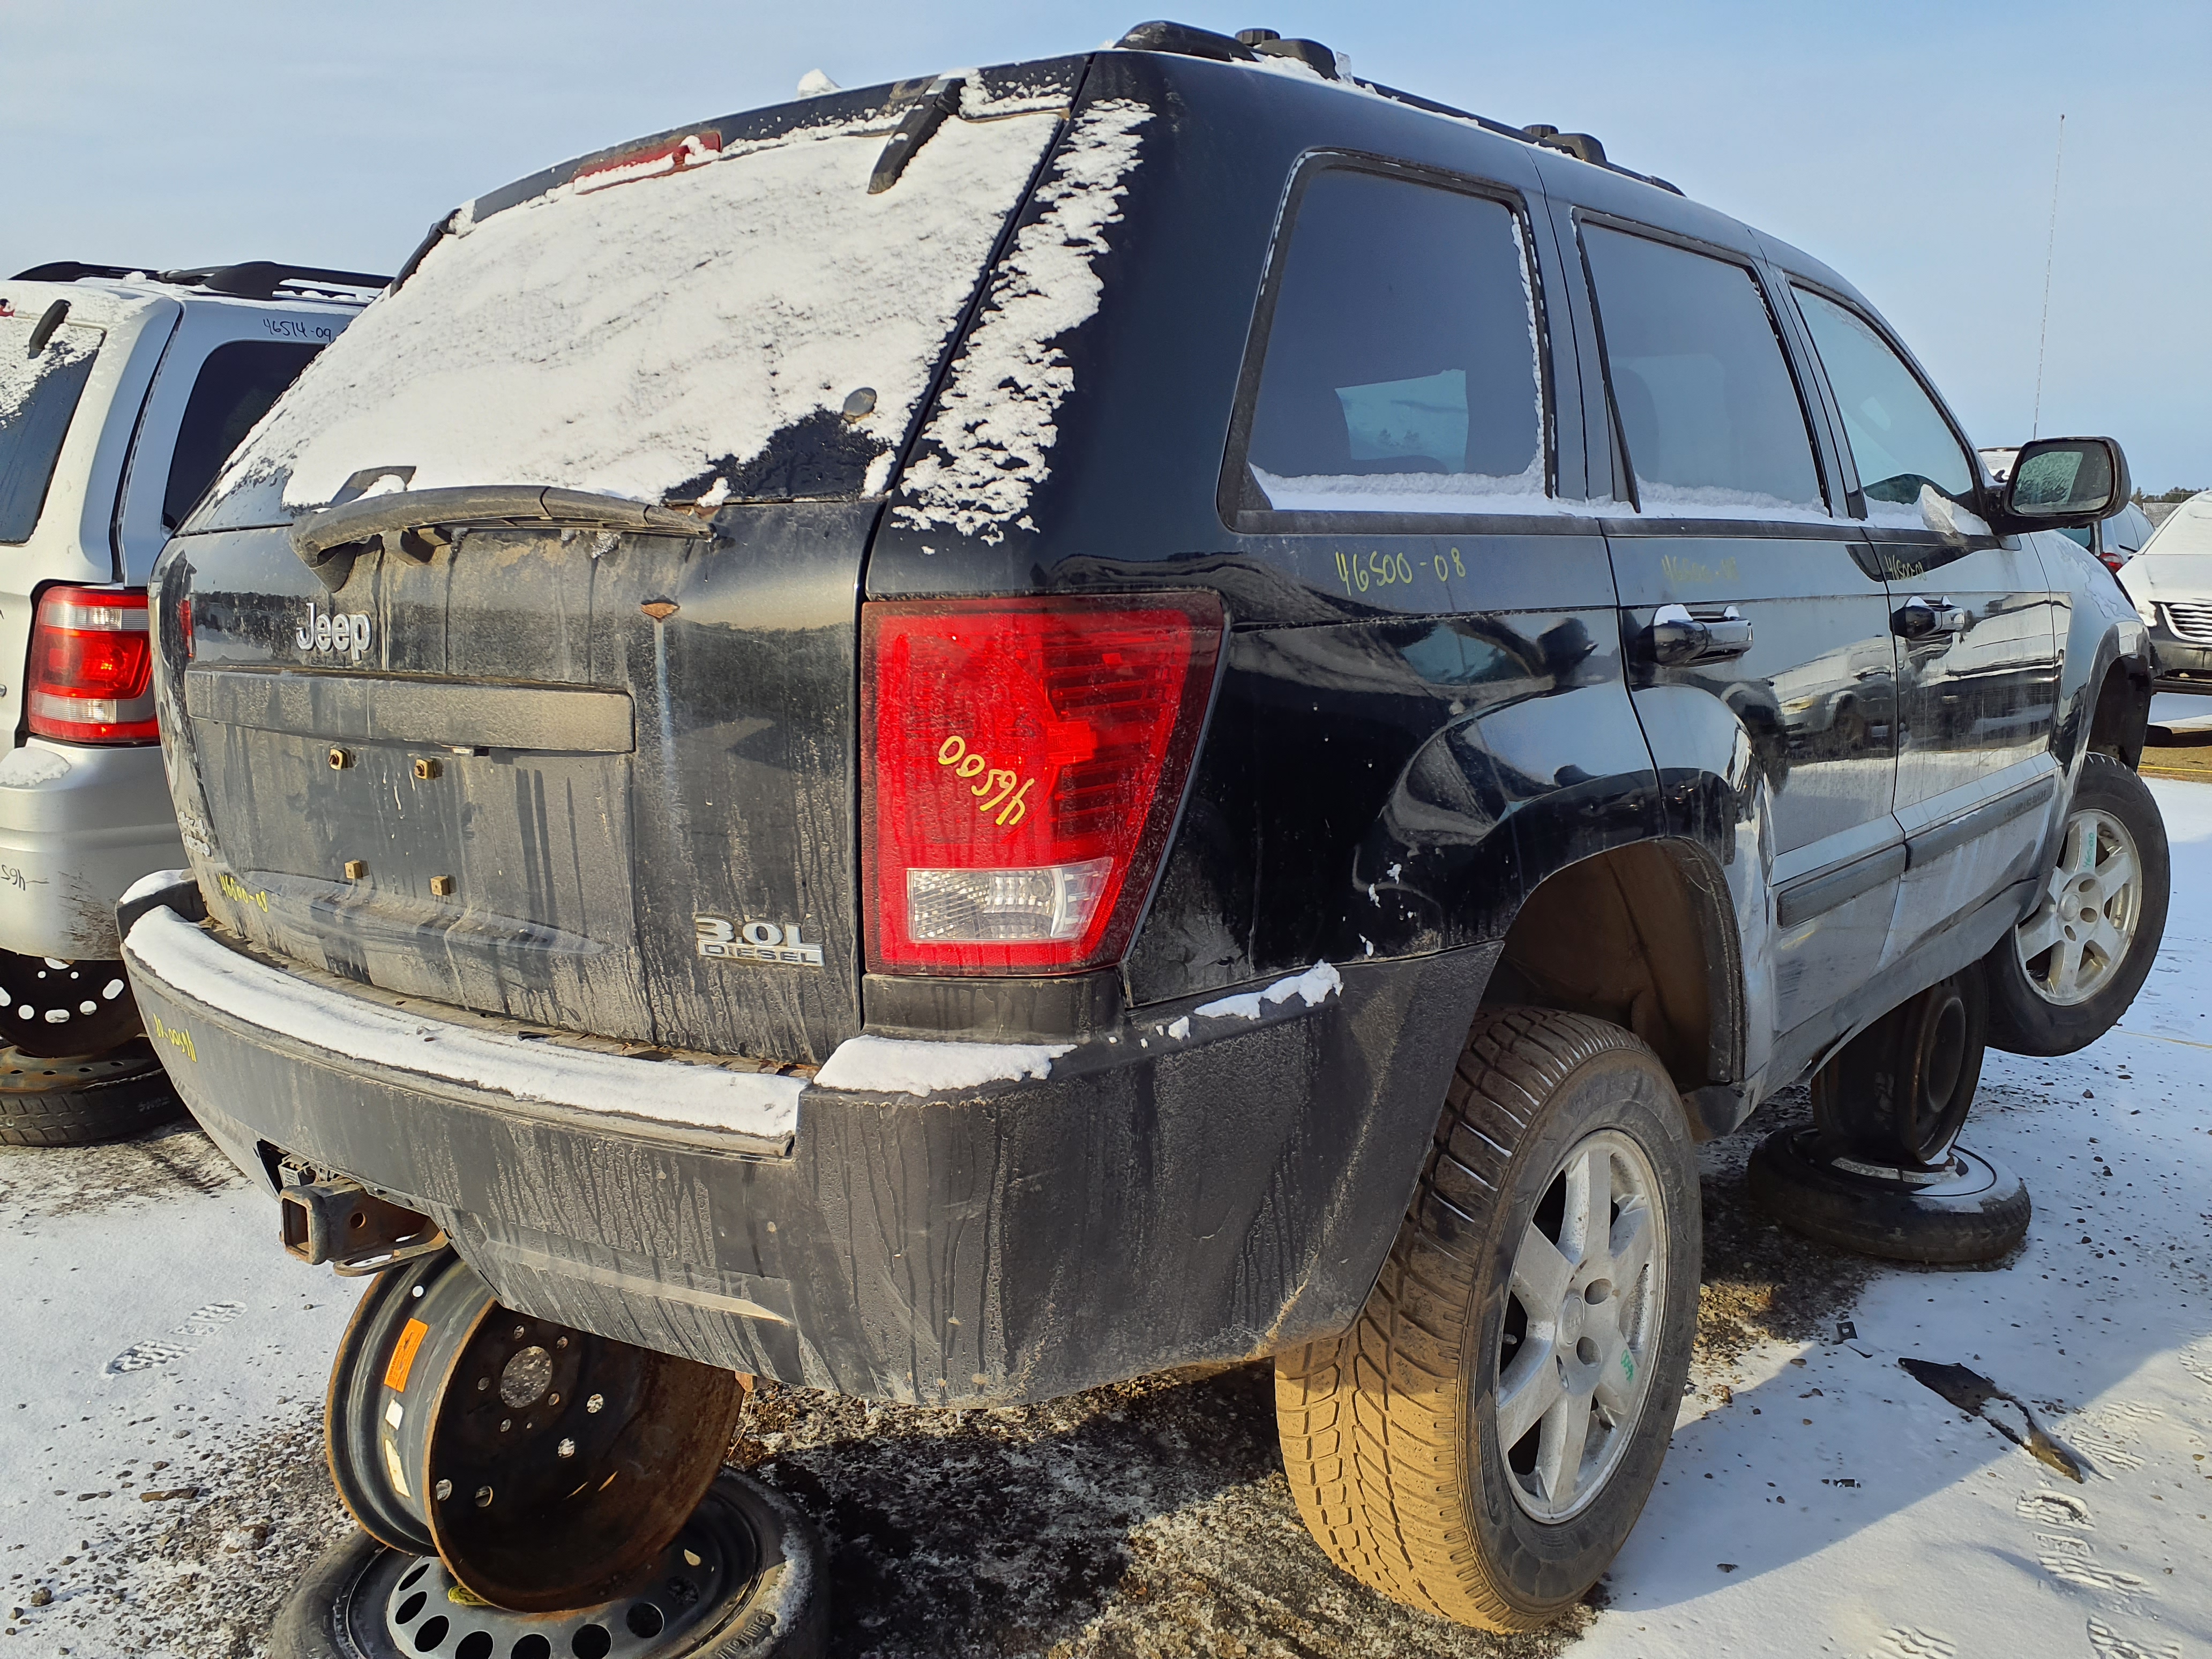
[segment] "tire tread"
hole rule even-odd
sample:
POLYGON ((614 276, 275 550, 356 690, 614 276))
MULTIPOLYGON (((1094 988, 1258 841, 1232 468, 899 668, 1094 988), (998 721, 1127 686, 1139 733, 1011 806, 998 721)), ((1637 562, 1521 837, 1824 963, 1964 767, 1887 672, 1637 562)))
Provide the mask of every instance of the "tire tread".
POLYGON ((1459 1622, 1503 1632, 1538 1629, 1558 1611, 1535 1615, 1516 1604, 1486 1563, 1462 1520, 1468 1414, 1456 1363, 1474 1296, 1475 1263, 1452 1235, 1475 1231, 1479 1215, 1503 1193, 1514 1148, 1550 1093, 1586 1062, 1612 1049, 1643 1049, 1628 1031, 1589 1017, 1546 1010, 1513 1007, 1479 1017, 1456 1067, 1415 1195, 1368 1299, 1350 1332, 1277 1357, 1276 1404, 1285 1469, 1303 1521, 1333 1563, 1392 1599, 1459 1622))

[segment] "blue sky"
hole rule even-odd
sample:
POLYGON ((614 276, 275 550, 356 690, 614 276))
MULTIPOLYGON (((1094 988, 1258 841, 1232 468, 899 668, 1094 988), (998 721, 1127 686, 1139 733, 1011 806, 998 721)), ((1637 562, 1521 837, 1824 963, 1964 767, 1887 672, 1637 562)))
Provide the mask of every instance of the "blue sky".
MULTIPOLYGON (((2212 484, 2212 236, 2203 186, 2212 153, 2212 4, 2079 4, 1632 5, 1591 0, 1577 6, 1237 4, 1189 0, 1170 15, 1218 28, 1260 23, 1349 52, 1357 72, 1505 119, 1595 132, 1616 158, 1819 254, 1860 285, 1914 346, 1979 443, 2016 441, 2029 434, 2057 116, 2068 116, 2041 430, 2111 433, 2124 443, 2142 485, 2212 484)), ((784 99, 811 67, 846 85, 1095 46, 1148 15, 1127 5, 980 3, 955 8, 830 0, 778 7, 385 1, 371 9, 212 0, 189 6, 121 0, 0 0, 0 271, 54 258, 161 266, 258 258, 389 270, 452 204, 556 160, 696 118, 784 99)))

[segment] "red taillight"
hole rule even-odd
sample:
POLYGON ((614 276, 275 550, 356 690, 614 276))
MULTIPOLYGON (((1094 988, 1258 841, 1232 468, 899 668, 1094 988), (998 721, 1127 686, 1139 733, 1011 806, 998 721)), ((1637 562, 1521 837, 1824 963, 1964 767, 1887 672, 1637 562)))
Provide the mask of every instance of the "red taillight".
POLYGON ((2100 551, 2097 556, 2108 568, 2117 574, 2126 562, 2129 556, 2125 551, 2100 551))
POLYGON ((1131 599, 875 602, 862 608, 864 877, 872 907, 867 961, 873 971, 971 974, 1066 972, 1117 960, 1127 945, 1178 807, 1202 724, 1223 631, 1223 608, 1212 594, 1170 594, 1131 599))
POLYGON ((27 690, 27 728, 35 736, 81 744, 144 744, 159 740, 150 680, 152 660, 147 596, 143 590, 54 586, 40 594, 31 640, 27 690))

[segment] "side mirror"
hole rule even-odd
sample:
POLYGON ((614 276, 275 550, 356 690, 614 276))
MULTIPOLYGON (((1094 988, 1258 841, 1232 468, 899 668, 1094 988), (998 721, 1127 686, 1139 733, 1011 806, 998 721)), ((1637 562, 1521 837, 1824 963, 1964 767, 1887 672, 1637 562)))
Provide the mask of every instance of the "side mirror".
POLYGON ((2001 508, 2009 530, 2083 528, 2118 511, 2129 499, 2132 484, 2121 447, 2110 438, 2067 438, 2033 441, 2019 449, 2003 485, 2001 508))

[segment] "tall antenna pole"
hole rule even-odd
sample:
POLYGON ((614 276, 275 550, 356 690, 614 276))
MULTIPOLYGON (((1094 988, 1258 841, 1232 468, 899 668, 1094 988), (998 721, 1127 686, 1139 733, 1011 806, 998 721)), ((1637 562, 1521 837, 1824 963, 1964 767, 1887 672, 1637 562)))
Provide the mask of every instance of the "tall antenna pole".
POLYGON ((2046 267, 2039 338, 2039 351, 2031 437, 2039 436, 2040 396, 2043 382, 2052 265, 2055 258, 2055 240, 2060 179, 2063 169, 2063 139, 2065 115, 2059 115, 2057 143, 2046 252, 2046 267))

